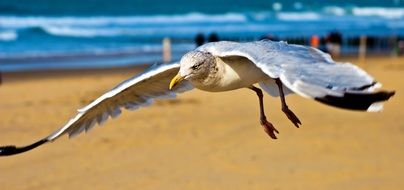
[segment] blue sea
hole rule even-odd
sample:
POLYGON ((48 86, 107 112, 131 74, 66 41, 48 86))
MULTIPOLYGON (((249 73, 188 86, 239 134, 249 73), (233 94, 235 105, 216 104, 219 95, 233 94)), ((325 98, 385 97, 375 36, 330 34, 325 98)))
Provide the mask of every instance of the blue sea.
POLYGON ((172 40, 173 59, 178 59, 182 53, 195 48, 194 39, 197 34, 209 35, 215 33, 222 39, 254 40, 269 34, 277 37, 304 36, 316 35, 323 36, 332 30, 338 30, 345 36, 367 35, 378 36, 397 36, 404 35, 404 0, 353 0, 349 1, 332 0, 326 1, 304 0, 296 1, 292 0, 278 1, 264 0, 205 0, 201 1, 179 0, 65 0, 0 0, 0 70, 7 72, 31 70, 112 67, 128 66, 144 63, 153 63, 161 61, 161 43, 163 38, 168 37, 172 40))

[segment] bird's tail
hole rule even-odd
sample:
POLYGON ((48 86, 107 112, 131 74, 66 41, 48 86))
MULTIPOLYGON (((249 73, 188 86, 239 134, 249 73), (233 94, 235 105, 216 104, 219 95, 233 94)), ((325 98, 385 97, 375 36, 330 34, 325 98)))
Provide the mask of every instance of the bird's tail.
POLYGON ((396 93, 393 91, 381 91, 375 92, 374 90, 381 87, 380 83, 375 82, 359 87, 355 88, 337 89, 329 88, 311 84, 306 83, 302 81, 298 81, 292 86, 295 92, 305 97, 310 98, 325 104, 336 107, 341 108, 360 111, 377 112, 383 110, 383 102, 386 101, 396 93))
POLYGON ((343 96, 339 96, 327 95, 323 97, 316 97, 315 100, 325 104, 341 108, 362 111, 375 112, 383 110, 383 101, 386 101, 396 93, 393 91, 366 92, 359 92, 353 91, 351 92, 344 92, 343 96))

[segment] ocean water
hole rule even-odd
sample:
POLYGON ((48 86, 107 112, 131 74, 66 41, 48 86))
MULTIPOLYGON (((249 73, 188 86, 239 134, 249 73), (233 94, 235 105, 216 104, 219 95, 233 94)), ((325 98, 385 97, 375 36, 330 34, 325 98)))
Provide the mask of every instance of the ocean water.
POLYGON ((200 33, 206 35, 216 32, 221 39, 258 39, 263 36, 269 34, 280 37, 295 36, 325 35, 332 30, 338 30, 345 36, 365 35, 382 36, 395 36, 404 35, 404 0, 352 0, 348 2, 336 0, 325 1, 305 0, 296 1, 292 0, 279 1, 243 0, 208 0, 200 1, 178 0, 142 0, 25 0, 0 0, 0 71, 19 71, 23 70, 107 67, 125 66, 142 63, 152 63, 161 61, 161 42, 164 37, 172 38, 174 58, 178 59, 182 53, 195 48, 194 41, 195 36, 200 33))

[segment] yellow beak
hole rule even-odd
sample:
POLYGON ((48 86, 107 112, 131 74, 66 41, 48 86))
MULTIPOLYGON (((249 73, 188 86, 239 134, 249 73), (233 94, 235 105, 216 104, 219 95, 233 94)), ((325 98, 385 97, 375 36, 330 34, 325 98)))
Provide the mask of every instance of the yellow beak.
POLYGON ((172 90, 172 88, 182 81, 183 79, 184 81, 184 77, 181 77, 178 73, 171 81, 169 85, 169 89, 172 90))

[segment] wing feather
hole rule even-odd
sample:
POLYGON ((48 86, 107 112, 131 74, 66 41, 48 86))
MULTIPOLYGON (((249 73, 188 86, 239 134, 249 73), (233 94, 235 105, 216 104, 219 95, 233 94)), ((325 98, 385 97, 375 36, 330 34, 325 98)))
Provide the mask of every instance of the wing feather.
POLYGON ((52 141, 65 134, 69 134, 69 137, 73 137, 85 131, 87 132, 97 124, 101 125, 106 122, 109 118, 117 118, 121 113, 123 108, 129 110, 135 110, 141 107, 147 106, 153 103, 154 99, 176 98, 176 93, 180 93, 192 89, 192 85, 185 81, 171 91, 168 89, 168 85, 171 80, 179 70, 179 63, 174 63, 172 64, 166 64, 155 67, 140 75, 125 81, 84 107, 78 110, 78 114, 61 128, 50 135, 45 139, 52 141))
MULTIPOLYGON (((297 81, 305 81, 306 83, 318 85, 322 87, 338 89, 343 89, 356 88, 374 83, 374 79, 364 71, 358 67, 348 63, 340 64, 333 61, 329 54, 324 53, 317 49, 310 47, 299 45, 292 45, 285 42, 275 42, 266 40, 242 43, 234 42, 218 42, 206 44, 197 49, 200 51, 206 51, 210 52, 214 55, 223 57, 230 56, 242 56, 248 58, 253 62, 265 73, 272 78, 282 78, 292 84, 297 81)), ((291 86, 287 86, 293 90, 291 86)))
MULTIPOLYGON (((242 43, 234 42, 218 42, 206 44, 197 49, 200 51, 208 51, 214 55, 223 57, 230 56, 242 56, 248 58, 258 67, 271 78, 281 78, 288 88, 296 92, 295 83, 300 81, 312 85, 333 90, 338 90, 353 89, 375 83, 374 79, 364 71, 357 66, 347 63, 338 63, 333 61, 329 54, 324 53, 317 49, 310 47, 299 45, 292 45, 285 42, 275 42, 267 40, 242 43)), ((380 84, 374 86, 380 87, 380 84)))
MULTIPOLYGON (((324 53, 317 49, 310 47, 299 45, 293 45, 282 42, 275 42, 267 40, 262 41, 241 43, 224 41, 220 42, 209 43, 198 48, 197 51, 205 51, 209 52, 215 56, 223 57, 232 56, 239 56, 246 57, 271 78, 279 78, 288 89, 304 97, 314 99, 323 103, 334 106, 351 109, 374 111, 380 110, 381 106, 374 106, 370 109, 374 102, 384 101, 394 95, 394 92, 386 92, 374 93, 374 90, 381 87, 381 84, 374 81, 374 78, 358 67, 349 63, 338 63, 332 60, 329 54, 324 53), (369 101, 360 101, 365 97, 369 101)), ((261 87, 271 95, 277 96, 276 90, 274 85, 267 81, 260 82, 261 87)))

